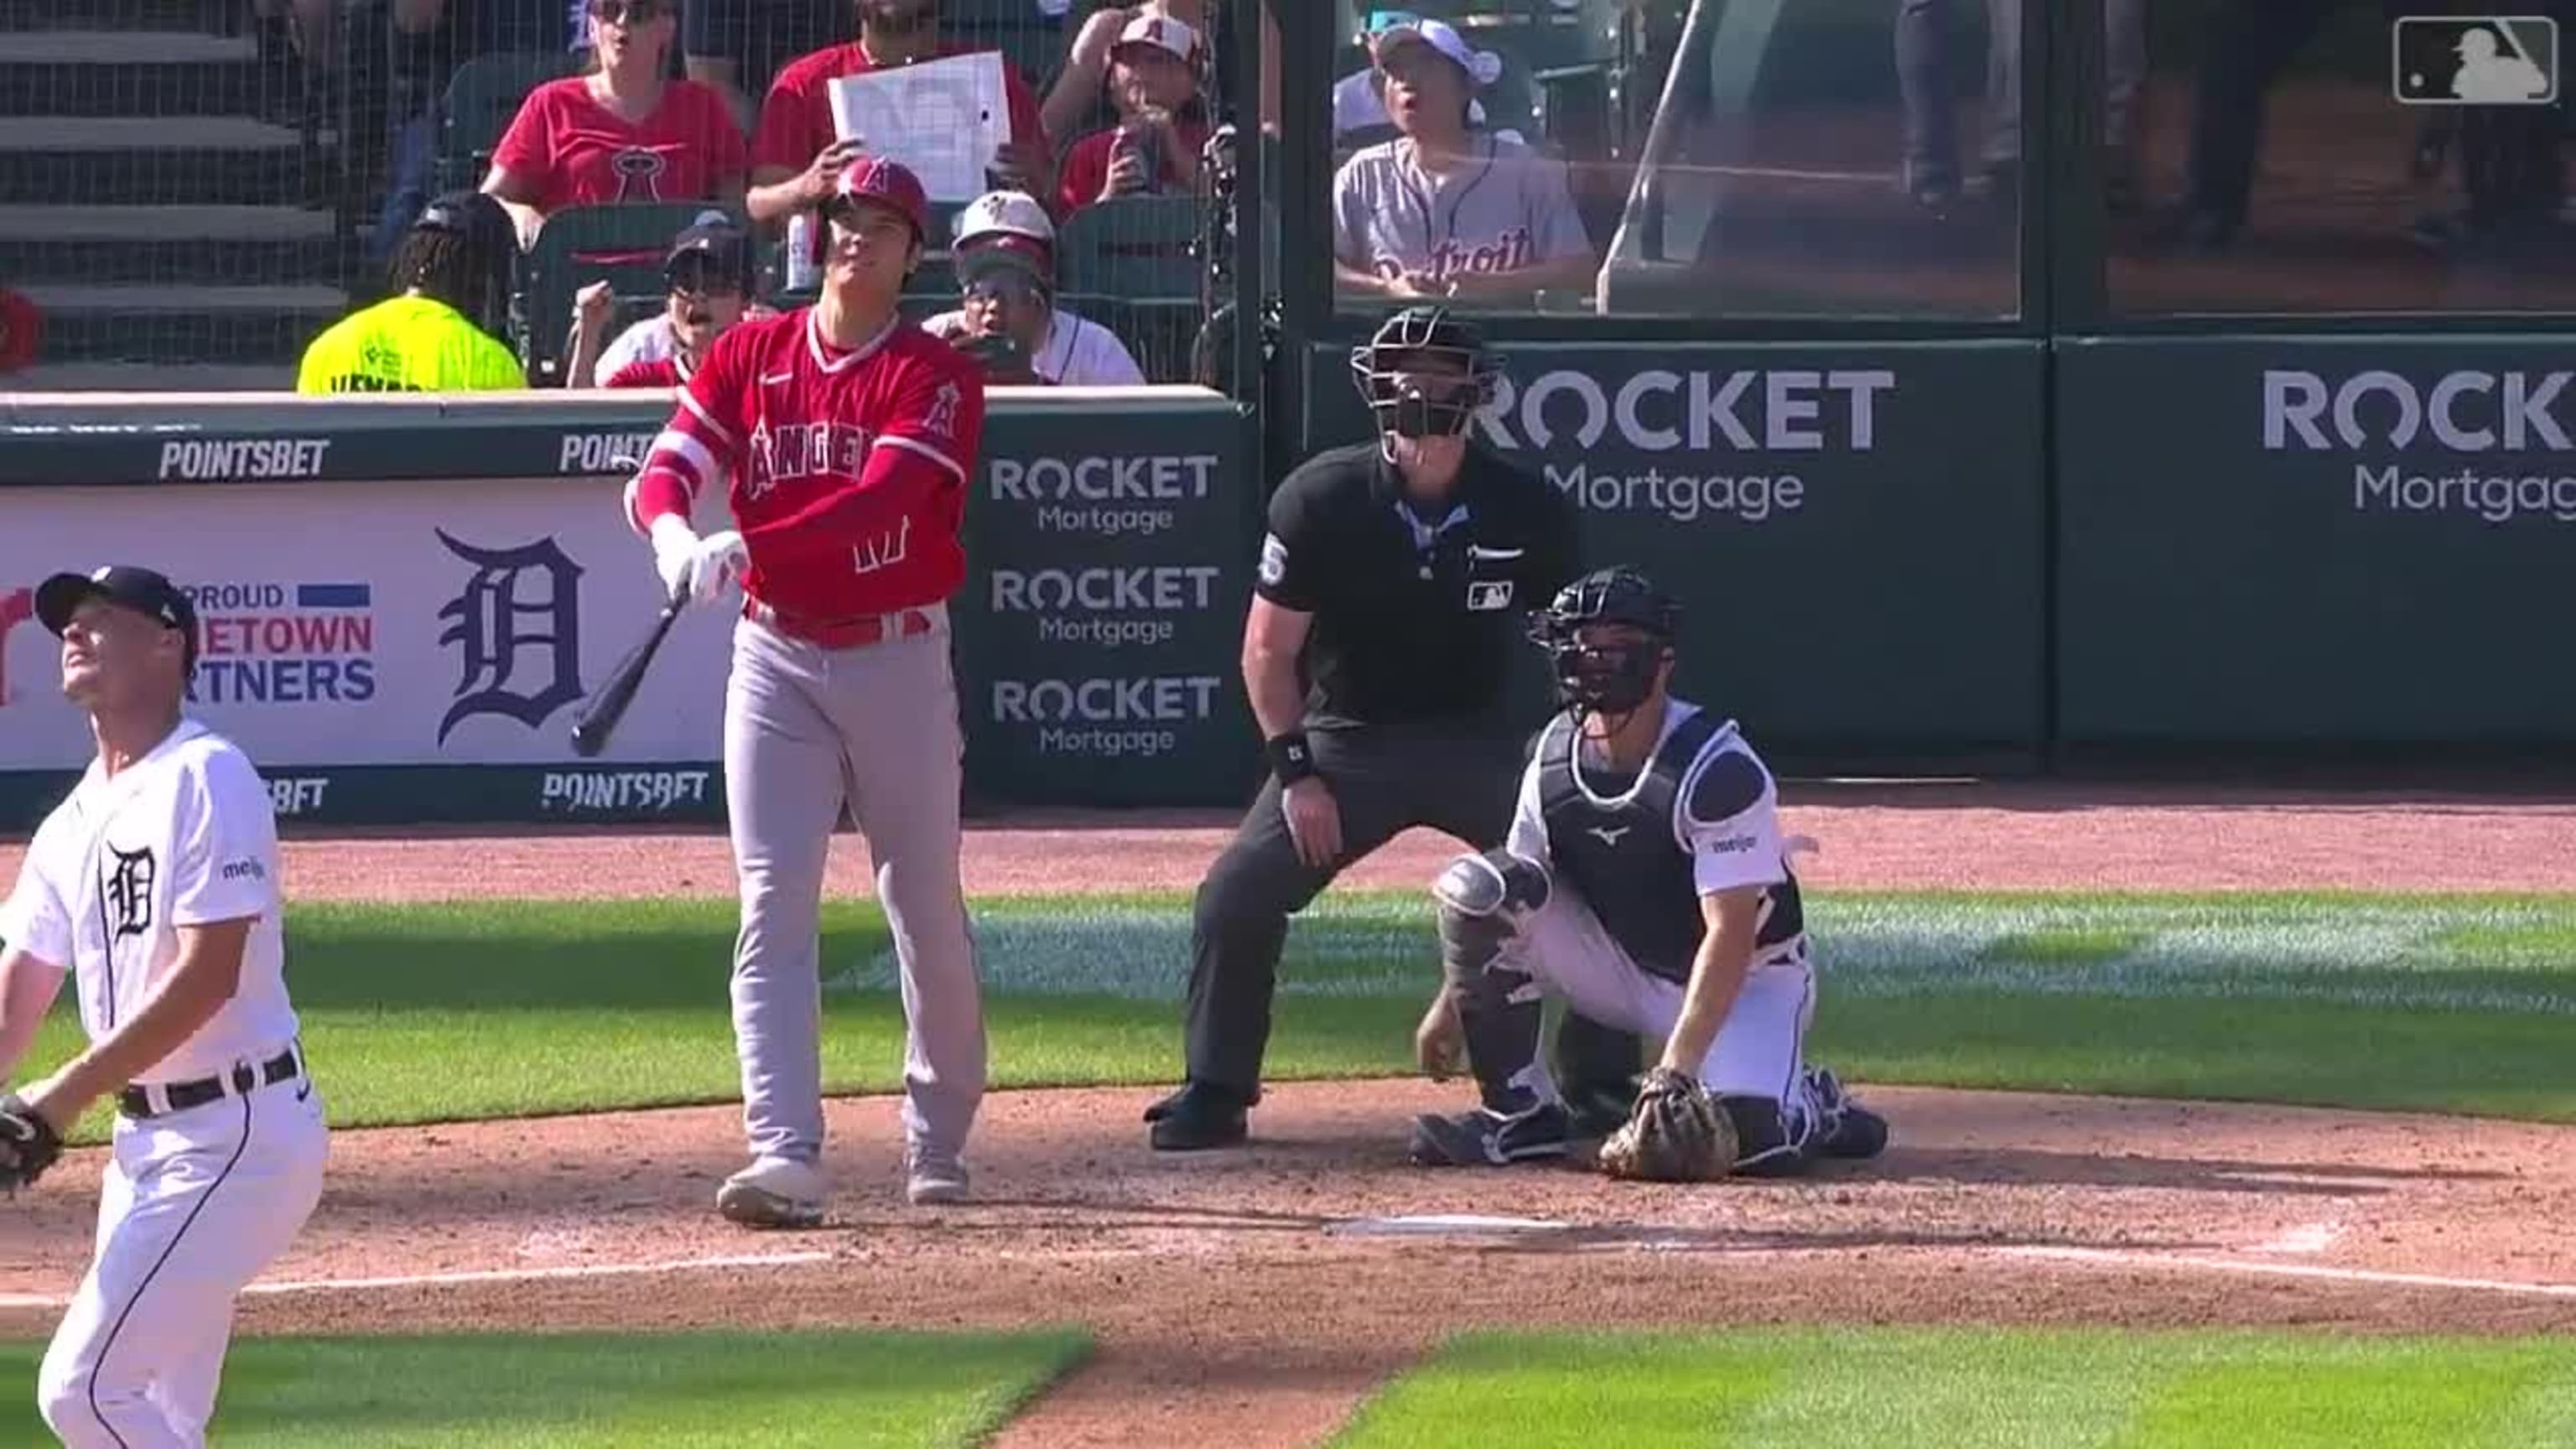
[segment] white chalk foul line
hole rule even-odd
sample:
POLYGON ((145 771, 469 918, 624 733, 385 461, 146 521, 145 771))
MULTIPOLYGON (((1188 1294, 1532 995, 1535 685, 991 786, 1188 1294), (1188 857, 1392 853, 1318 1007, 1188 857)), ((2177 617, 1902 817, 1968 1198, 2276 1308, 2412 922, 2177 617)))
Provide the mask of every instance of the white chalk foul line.
MULTIPOLYGON (((481 1270, 382 1276, 255 1282, 242 1290, 245 1296, 270 1296, 557 1279, 650 1275, 728 1268, 770 1268, 829 1262, 837 1255, 824 1250, 767 1254, 721 1255, 663 1261, 481 1270)), ((0 1309, 60 1309, 68 1306, 69 1295, 0 1294, 0 1309)))
POLYGON ((2317 1279, 2338 1282, 2533 1296, 2576 1298, 2576 1284, 2535 1283, 2336 1267, 2282 1262, 2260 1262, 2079 1247, 2015 1246, 1995 1250, 2000 1256, 2117 1266, 2317 1279))

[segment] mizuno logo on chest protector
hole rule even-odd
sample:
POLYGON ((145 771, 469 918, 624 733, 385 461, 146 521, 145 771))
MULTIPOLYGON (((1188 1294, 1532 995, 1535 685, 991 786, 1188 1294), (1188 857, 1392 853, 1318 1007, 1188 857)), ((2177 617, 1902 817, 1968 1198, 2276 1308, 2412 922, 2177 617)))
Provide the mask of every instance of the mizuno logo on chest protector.
POLYGON ((1626 826, 1614 827, 1592 826, 1585 828, 1587 833, 1599 839, 1607 847, 1615 848, 1619 842, 1633 827, 1626 826))

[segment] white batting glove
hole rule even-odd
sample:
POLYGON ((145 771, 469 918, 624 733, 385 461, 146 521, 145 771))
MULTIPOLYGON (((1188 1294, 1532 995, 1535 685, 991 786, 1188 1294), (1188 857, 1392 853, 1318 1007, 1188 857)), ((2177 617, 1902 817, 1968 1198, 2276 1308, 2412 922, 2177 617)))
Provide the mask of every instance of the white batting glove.
POLYGON ((747 552, 740 533, 729 529, 701 538, 677 514, 666 514, 654 520, 650 533, 656 568, 668 597, 680 597, 697 604, 712 603, 720 597, 728 580, 740 576, 747 564, 747 552))

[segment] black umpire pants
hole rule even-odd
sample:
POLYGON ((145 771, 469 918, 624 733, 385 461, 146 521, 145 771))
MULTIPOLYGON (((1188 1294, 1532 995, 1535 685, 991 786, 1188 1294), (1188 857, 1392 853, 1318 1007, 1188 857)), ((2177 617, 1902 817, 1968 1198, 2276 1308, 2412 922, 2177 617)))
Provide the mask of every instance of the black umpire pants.
MULTIPOLYGON (((1186 1042, 1188 1078, 1249 1098, 1258 1088, 1270 1027, 1277 972, 1289 922, 1345 868, 1413 826, 1434 828, 1479 851, 1504 844, 1524 766, 1523 743, 1511 733, 1472 726, 1432 725, 1313 730, 1309 736, 1318 772, 1331 789, 1340 813, 1343 851, 1329 867, 1310 867, 1300 859, 1288 830, 1276 778, 1266 781, 1232 842, 1213 864, 1196 894, 1186 1042)), ((1639 1069, 1639 1039, 1568 1014, 1560 1031, 1557 1061, 1571 1084, 1626 1084, 1639 1069)), ((1425 965, 1436 981, 1439 961, 1429 954, 1425 965)))

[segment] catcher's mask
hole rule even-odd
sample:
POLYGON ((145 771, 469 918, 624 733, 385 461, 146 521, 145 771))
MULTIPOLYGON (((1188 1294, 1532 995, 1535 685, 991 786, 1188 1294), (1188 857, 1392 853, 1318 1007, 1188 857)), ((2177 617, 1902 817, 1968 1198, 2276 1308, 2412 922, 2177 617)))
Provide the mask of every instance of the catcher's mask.
POLYGON ((1410 307, 1389 318, 1350 356, 1354 380, 1382 435, 1412 438, 1452 436, 1464 433, 1474 413, 1490 400, 1499 369, 1476 328, 1439 307, 1410 307))
POLYGON ((1578 714, 1626 715, 1641 706, 1653 691, 1659 666, 1669 656, 1677 633, 1679 606, 1633 567, 1613 566, 1589 574, 1562 588, 1547 607, 1532 616, 1530 636, 1548 655, 1560 702, 1578 714), (1602 626, 1625 626, 1634 633, 1610 639, 1602 626))

